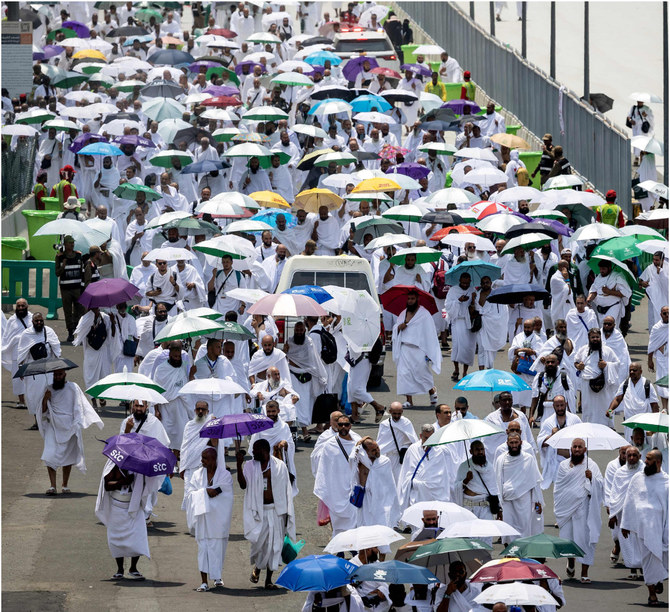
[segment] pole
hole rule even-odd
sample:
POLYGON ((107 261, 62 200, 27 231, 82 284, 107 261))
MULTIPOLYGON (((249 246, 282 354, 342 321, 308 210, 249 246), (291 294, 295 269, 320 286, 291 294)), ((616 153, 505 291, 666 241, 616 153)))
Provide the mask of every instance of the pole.
POLYGON ((550 24, 550 77, 555 80, 556 77, 556 5, 555 1, 551 1, 550 24))
POLYGON ((669 133, 668 117, 670 98, 668 78, 669 80, 668 43, 668 1, 663 1, 663 53, 664 81, 663 89, 664 115, 664 160, 663 175, 666 186, 670 180, 669 169, 669 161, 670 153, 668 149, 670 144, 669 133))
POLYGON ((470 17, 474 22, 475 18, 475 3, 474 1, 470 1, 469 4, 469 9, 470 17))
POLYGON ((584 98, 588 103, 590 91, 590 68, 589 45, 589 2, 585 0, 584 5, 584 98))
POLYGON ((527 3, 525 0, 522 4, 522 32, 521 53, 523 58, 526 59, 527 57, 527 3))
POLYGON ((491 36, 495 36, 495 5, 494 1, 489 3, 490 13, 490 32, 491 36))

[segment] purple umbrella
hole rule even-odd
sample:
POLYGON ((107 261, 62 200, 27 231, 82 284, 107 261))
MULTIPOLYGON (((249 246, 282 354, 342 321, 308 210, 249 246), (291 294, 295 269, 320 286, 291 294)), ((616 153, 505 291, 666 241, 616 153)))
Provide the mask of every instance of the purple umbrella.
POLYGON ((59 55, 64 52, 64 47, 56 45, 47 45, 41 50, 43 51, 33 53, 33 60, 38 61, 47 60, 51 58, 59 55))
POLYGON ((225 96, 239 96, 240 92, 238 88, 234 86, 222 86, 210 85, 201 92, 205 93, 209 93, 216 97, 225 96))
POLYGON ((199 60, 187 66, 191 72, 199 72, 202 67, 208 68, 219 67, 222 65, 220 63, 208 60, 199 60))
POLYGON ((304 71, 305 76, 313 77, 317 72, 323 75, 324 71, 325 71, 325 67, 320 65, 313 65, 311 70, 310 72, 306 71, 304 71))
POLYGON ((469 107, 470 114, 474 114, 479 113, 481 109, 475 102, 468 100, 463 100, 460 99, 456 100, 451 100, 445 104, 444 104, 439 108, 449 108, 455 113, 459 115, 464 115, 464 108, 469 107))
POLYGON ((130 282, 120 278, 105 278, 89 284, 81 294, 78 301, 87 308, 102 307, 111 307, 131 299, 135 297, 139 292, 138 288, 130 282))
POLYGON ((432 74, 430 67, 423 64, 404 64, 400 66, 401 71, 405 71, 409 70, 416 74, 424 76, 431 76, 432 74))
POLYGON ((355 81, 358 74, 363 71, 363 63, 368 61, 371 69, 379 66, 378 62, 373 57, 359 56, 349 60, 342 70, 342 74, 347 80, 352 82, 355 81))
POLYGON ((83 148, 89 144, 97 142, 108 142, 108 140, 102 135, 88 132, 90 133, 84 133, 79 135, 74 139, 69 147, 70 151, 76 154, 83 148))
POLYGON ((107 439, 103 454, 123 470, 149 476, 160 476, 172 473, 176 464, 176 455, 156 438, 133 432, 113 436, 107 439))
MULTIPOLYGON (((428 176, 430 174, 430 170, 426 166, 416 163, 403 163, 395 167, 394 171, 399 174, 402 174, 410 177, 417 181, 428 176)), ((391 172, 391 169, 388 169, 387 174, 391 172)))
POLYGON ((272 428, 274 424, 272 420, 261 414, 255 414, 244 413, 240 414, 226 415, 225 416, 211 420, 200 430, 200 438, 240 438, 241 436, 250 435, 272 428))
POLYGON ((139 146, 147 148, 156 148, 156 145, 149 139, 136 135, 123 135, 114 139, 113 142, 122 145, 130 145, 135 147, 139 146))
POLYGON ((61 27, 71 29, 76 32, 79 38, 90 38, 90 31, 88 27, 83 23, 76 21, 67 21, 63 22, 61 27))
POLYGON ((243 61, 238 64, 235 68, 235 72, 238 76, 242 75, 244 66, 248 66, 249 70, 249 73, 252 73, 255 67, 257 66, 261 68, 263 72, 267 72, 266 67, 259 63, 254 62, 250 61, 243 61))
POLYGON ((540 218, 536 218, 532 221, 537 222, 544 224, 548 226, 554 230, 559 234, 566 236, 570 236, 575 232, 564 224, 557 220, 552 219, 540 218))

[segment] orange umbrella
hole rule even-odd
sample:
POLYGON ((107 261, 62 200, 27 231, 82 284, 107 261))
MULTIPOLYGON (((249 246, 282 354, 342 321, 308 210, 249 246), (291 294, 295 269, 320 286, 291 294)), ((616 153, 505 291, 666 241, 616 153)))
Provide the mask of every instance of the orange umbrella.
POLYGON ((286 207, 286 208, 290 207, 289 203, 280 195, 270 191, 267 190, 263 191, 259 191, 249 194, 249 196, 262 206, 269 208, 286 207))
POLYGON ((364 192, 377 192, 398 191, 402 190, 401 186, 396 182, 390 179, 382 178, 370 178, 362 181, 351 191, 355 193, 364 192))

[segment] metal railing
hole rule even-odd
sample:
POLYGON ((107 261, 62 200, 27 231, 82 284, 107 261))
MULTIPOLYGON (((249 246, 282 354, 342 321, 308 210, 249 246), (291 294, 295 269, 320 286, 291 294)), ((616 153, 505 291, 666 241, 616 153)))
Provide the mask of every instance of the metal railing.
POLYGON ((32 191, 35 160, 37 149, 37 138, 20 137, 15 149, 11 150, 10 146, 4 141, 1 162, 1 170, 2 186, 1 190, 2 206, 2 211, 7 210, 26 197, 32 191))
POLYGON ((454 56, 464 69, 471 71, 473 80, 489 96, 518 118, 528 130, 540 138, 546 132, 553 134, 553 142, 563 146, 565 156, 579 174, 585 177, 601 193, 614 188, 618 195, 617 201, 629 218, 632 214, 631 193, 631 151, 629 138, 611 122, 592 110, 573 92, 564 88, 548 75, 489 34, 451 2, 395 2, 396 6, 414 22, 415 42, 420 40, 423 33, 454 56), (559 118, 559 101, 562 96, 564 133, 559 118), (417 27, 424 32, 417 32, 417 27))

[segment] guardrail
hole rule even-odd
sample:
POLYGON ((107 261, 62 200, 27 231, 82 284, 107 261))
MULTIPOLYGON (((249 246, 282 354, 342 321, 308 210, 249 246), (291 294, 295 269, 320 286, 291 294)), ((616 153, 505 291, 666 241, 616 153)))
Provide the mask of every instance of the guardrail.
POLYGON ((631 154, 630 141, 626 134, 605 118, 592 110, 573 92, 564 88, 548 75, 489 34, 456 6, 448 2, 405 2, 395 3, 425 34, 455 57, 466 70, 470 70, 474 81, 492 98, 517 117, 529 131, 540 137, 547 132, 552 133, 554 142, 563 146, 565 155, 579 174, 585 177, 601 193, 614 188, 618 195, 618 203, 629 217, 632 213, 631 192, 631 154), (559 116, 559 103, 561 103, 564 131, 559 116))
POLYGON ((2 270, 8 272, 8 291, 2 293, 2 304, 14 304, 17 299, 25 298, 31 305, 35 304, 48 308, 47 319, 58 319, 57 310, 62 307, 62 301, 59 296, 58 279, 55 274, 55 261, 30 260, 20 261, 2 260, 2 270))

